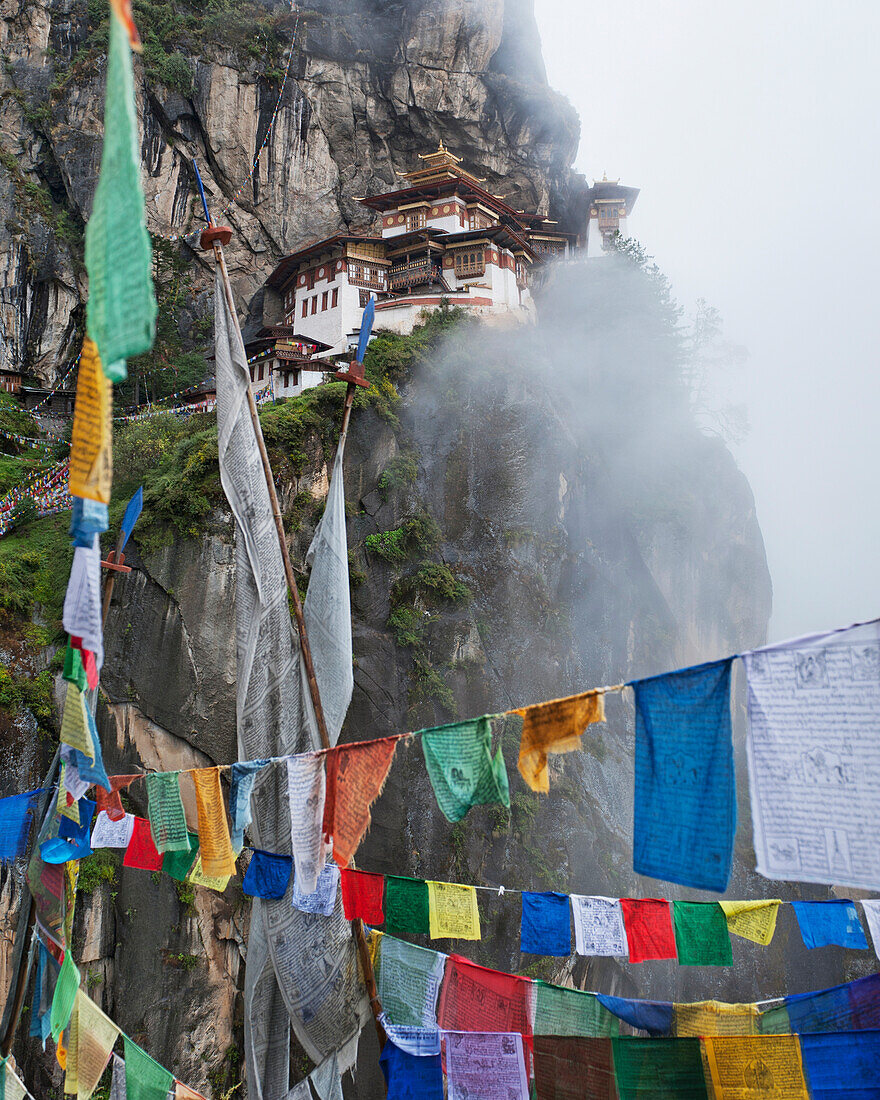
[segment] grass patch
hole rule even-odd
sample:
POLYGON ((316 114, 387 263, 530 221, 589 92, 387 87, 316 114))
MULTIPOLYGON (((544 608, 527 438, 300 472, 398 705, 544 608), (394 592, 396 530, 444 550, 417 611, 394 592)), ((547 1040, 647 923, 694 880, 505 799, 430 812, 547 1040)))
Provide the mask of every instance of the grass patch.
POLYGON ((119 853, 115 849, 97 848, 92 854, 79 862, 79 875, 77 883, 77 892, 90 895, 106 883, 113 886, 117 881, 117 874, 120 861, 119 853))

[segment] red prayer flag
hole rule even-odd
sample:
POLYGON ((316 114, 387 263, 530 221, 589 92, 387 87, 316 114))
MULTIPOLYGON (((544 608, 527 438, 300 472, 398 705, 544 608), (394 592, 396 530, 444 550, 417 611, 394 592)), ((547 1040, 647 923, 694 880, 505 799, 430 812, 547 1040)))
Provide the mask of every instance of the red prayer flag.
POLYGON ((518 1032, 527 1038, 532 1034, 532 1006, 534 986, 532 980, 480 966, 461 956, 453 954, 448 957, 438 1004, 437 1016, 439 1028, 446 1030, 496 1032, 518 1032))
POLYGON ((126 815, 118 792, 126 787, 136 779, 141 778, 141 774, 119 775, 108 777, 112 789, 108 791, 98 785, 96 788, 96 814, 103 810, 111 820, 116 821, 121 820, 126 815))
POLYGON ((326 794, 323 822, 324 835, 333 841, 334 859, 341 868, 346 868, 351 861, 363 836, 370 824, 370 807, 383 788, 400 736, 396 735, 388 738, 339 746, 326 753, 326 794))
POLYGON ((122 866, 150 871, 161 870, 163 857, 157 850, 154 843, 148 819, 135 817, 132 837, 127 848, 122 866))
POLYGON ((629 962, 634 963, 653 960, 677 958, 670 902, 664 899, 634 899, 622 898, 621 904, 629 949, 629 962))
POLYGON ((84 670, 86 675, 87 685, 91 691, 97 687, 99 680, 99 676, 94 653, 90 650, 84 649, 82 644, 83 640, 82 637, 70 636, 70 641, 71 647, 80 651, 84 670))
POLYGON ((369 925, 379 925, 385 921, 383 907, 384 875, 343 868, 341 872, 341 887, 345 918, 350 921, 360 918, 369 925))

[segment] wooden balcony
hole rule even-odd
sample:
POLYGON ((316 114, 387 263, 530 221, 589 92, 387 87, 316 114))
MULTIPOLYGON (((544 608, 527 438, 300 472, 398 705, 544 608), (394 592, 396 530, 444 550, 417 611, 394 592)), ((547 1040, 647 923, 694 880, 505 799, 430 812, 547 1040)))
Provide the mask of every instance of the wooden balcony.
POLYGON ((441 269, 439 265, 425 260, 393 265, 389 272, 389 288, 393 291, 406 291, 413 287, 424 285, 440 280, 441 274, 441 269))

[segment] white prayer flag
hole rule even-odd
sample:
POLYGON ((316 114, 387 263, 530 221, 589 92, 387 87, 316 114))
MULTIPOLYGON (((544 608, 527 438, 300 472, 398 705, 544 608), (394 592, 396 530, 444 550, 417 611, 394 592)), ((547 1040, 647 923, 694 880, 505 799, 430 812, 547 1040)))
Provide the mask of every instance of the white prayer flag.
POLYGON ((624 957, 628 956, 628 946, 620 900, 599 896, 570 895, 574 921, 576 949, 577 954, 585 956, 603 956, 624 957))
POLYGON ((69 635, 82 638, 82 647, 94 653, 97 668, 101 669, 103 662, 103 648, 100 551, 99 538, 95 534, 92 547, 76 547, 63 607, 63 628, 69 635))
POLYGON ((291 842, 297 882, 301 893, 308 895, 315 892, 319 875, 324 865, 326 850, 322 829, 326 787, 324 756, 317 754, 301 754, 287 758, 288 790, 291 827, 291 842))
POLYGON ((445 1043, 448 1100, 470 1100, 477 1097, 481 1100, 529 1100, 528 1082, 521 1035, 517 1033, 491 1033, 443 1031, 441 1035, 445 1043))
POLYGON ((106 812, 102 810, 98 813, 91 837, 91 848, 127 848, 131 840, 135 823, 135 816, 127 813, 121 820, 115 821, 109 818, 106 812))
POLYGON ((880 900, 871 899, 861 901, 870 932, 875 952, 880 958, 880 900))

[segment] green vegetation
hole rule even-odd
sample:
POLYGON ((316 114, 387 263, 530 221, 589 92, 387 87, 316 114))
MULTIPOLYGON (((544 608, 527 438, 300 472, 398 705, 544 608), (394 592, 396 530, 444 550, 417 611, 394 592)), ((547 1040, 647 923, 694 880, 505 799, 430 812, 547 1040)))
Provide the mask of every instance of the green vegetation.
POLYGON ((4 711, 13 717, 18 716, 24 710, 30 711, 36 720, 40 734, 48 735, 53 732, 54 720, 54 687, 52 674, 47 670, 42 671, 36 677, 17 675, 5 664, 0 666, 0 711, 4 711))
POLYGON ((190 909, 194 908, 195 896, 195 888, 193 884, 185 881, 175 880, 175 886, 178 898, 180 902, 185 908, 190 909))
POLYGON ((418 466, 417 457, 411 453, 405 453, 397 456, 390 462, 381 475, 378 482, 378 487, 385 501, 393 491, 410 486, 415 483, 418 473, 418 466))
POLYGON ((77 891, 84 894, 91 894, 104 883, 114 885, 117 880, 117 873, 120 861, 119 853, 115 849, 98 848, 91 855, 80 861, 77 885, 77 891))
POLYGON ((198 955, 180 952, 176 954, 168 954, 165 958, 170 965, 189 973, 198 967, 200 960, 198 955))
POLYGON ((0 539, 0 620, 16 620, 29 619, 38 611, 51 628, 60 631, 61 608, 72 559, 72 551, 67 533, 69 516, 63 513, 41 519, 34 518, 0 539))

